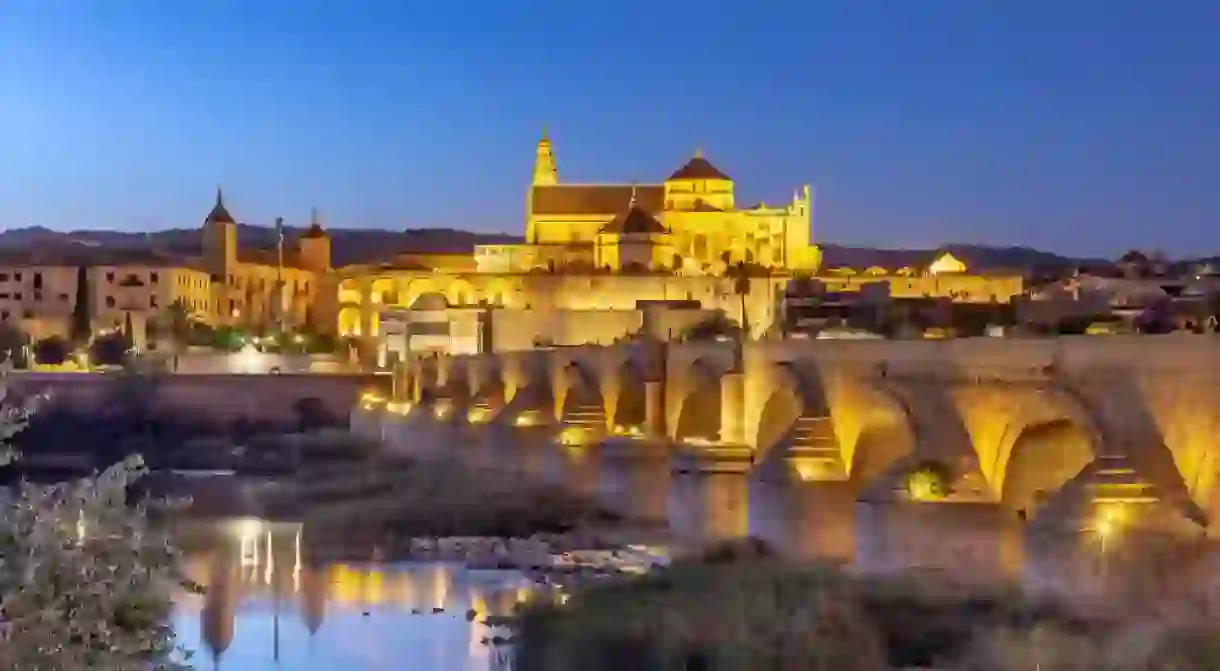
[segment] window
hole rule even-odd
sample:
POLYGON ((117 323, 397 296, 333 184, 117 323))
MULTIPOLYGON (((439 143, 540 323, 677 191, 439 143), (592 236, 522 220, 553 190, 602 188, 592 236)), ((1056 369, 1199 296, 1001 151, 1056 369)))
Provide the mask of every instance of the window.
POLYGON ((158 298, 155 294, 150 297, 150 308, 158 308, 158 298))
POLYGON ((33 319, 34 317, 34 312, 31 310, 24 310, 23 313, 23 318, 26 319, 33 319))
POLYGON ((19 282, 22 281, 22 272, 18 272, 14 273, 14 279, 19 282))
POLYGON ((8 273, 0 273, 0 282, 6 282, 10 279, 8 273))
POLYGON ((158 272, 152 271, 149 276, 151 284, 157 284, 159 280, 158 272))
POLYGON ((42 301, 43 299, 42 292, 40 291, 35 291, 33 294, 33 299, 36 301, 42 301))
POLYGON ((21 293, 17 293, 13 294, 13 299, 17 301, 19 301, 23 300, 23 294, 21 293))
POLYGON ((108 271, 106 274, 106 281, 109 283, 113 283, 115 279, 115 273, 112 271, 108 271))
POLYGON ((62 302, 67 302, 69 299, 69 294, 65 293, 60 293, 59 296, 59 300, 62 302))
POLYGON ((10 312, 6 310, 7 311, 0 311, 0 320, 8 320, 10 316, 10 312))
POLYGON ((106 296, 105 301, 107 308, 111 308, 115 307, 116 302, 114 296, 106 296))
POLYGON ((7 293, 0 293, 0 300, 6 300, 10 298, 9 294, 7 293))

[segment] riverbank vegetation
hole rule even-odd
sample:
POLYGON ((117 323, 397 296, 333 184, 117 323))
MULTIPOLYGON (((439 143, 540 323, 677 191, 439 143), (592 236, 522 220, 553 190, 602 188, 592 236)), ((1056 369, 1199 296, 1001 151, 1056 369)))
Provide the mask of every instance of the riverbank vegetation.
POLYGON ((376 545, 389 553, 412 538, 469 537, 525 538, 539 534, 579 534, 592 545, 608 544, 613 536, 633 530, 657 528, 654 522, 627 519, 614 513, 591 498, 560 486, 544 484, 508 471, 476 467, 457 459, 439 458, 420 459, 389 456, 372 451, 357 439, 333 431, 304 439, 309 453, 325 449, 336 455, 348 455, 347 459, 308 459, 289 485, 267 500, 267 516, 294 514, 321 535, 356 548, 376 545))
MULTIPOLYGON (((167 528, 149 515, 151 503, 130 501, 130 486, 145 474, 143 461, 133 456, 94 476, 45 485, 25 484, 0 490, 0 669, 111 669, 118 671, 179 668, 174 631, 168 623, 172 594, 184 584, 179 554, 170 541, 167 528)), ((0 406, 0 464, 19 458, 9 442, 25 428, 33 403, 9 403, 0 406)))
POLYGON ((1037 599, 1015 587, 967 585, 940 574, 922 573, 880 577, 854 575, 836 566, 785 563, 753 547, 747 552, 718 548, 698 560, 681 562, 643 577, 619 578, 583 587, 563 603, 538 601, 524 607, 513 621, 517 667, 538 671, 631 669, 641 671, 818 671, 836 669, 875 671, 920 668, 975 671, 1211 671, 1220 668, 1220 625, 1198 608, 1177 607, 1158 611, 1155 618, 1128 608, 1085 609, 1062 600, 1037 599))

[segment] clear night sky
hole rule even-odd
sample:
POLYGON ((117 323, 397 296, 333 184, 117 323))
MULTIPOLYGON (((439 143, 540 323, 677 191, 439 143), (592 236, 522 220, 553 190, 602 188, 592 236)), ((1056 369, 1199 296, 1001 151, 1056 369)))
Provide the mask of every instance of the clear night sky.
POLYGON ((198 225, 220 183, 238 219, 267 224, 277 214, 299 224, 316 204, 329 225, 355 227, 449 226, 519 233, 534 145, 544 125, 555 143, 561 179, 573 181, 659 181, 699 147, 736 180, 742 202, 787 199, 794 187, 810 181, 819 191, 815 239, 848 244, 927 247, 948 241, 1025 244, 1072 253, 1113 254, 1131 246, 1158 247, 1174 254, 1220 252, 1220 9, 1217 0, 809 0, 608 2, 451 0, 0 0, 0 225, 142 229, 198 225))

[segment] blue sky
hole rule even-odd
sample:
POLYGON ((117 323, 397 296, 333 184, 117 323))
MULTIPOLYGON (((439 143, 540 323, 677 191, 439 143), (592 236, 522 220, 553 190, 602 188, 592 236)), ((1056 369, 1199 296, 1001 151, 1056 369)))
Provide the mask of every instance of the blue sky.
POLYGON ((562 180, 660 181, 699 148, 736 180, 742 201, 783 200, 801 183, 814 183, 819 194, 815 239, 846 244, 928 246, 949 242, 1025 244, 1072 253, 1115 253, 1136 245, 1181 254, 1220 251, 1220 5, 1212 0, 926 0, 621 2, 617 3, 353 0, 0 0, 0 225, 140 230, 198 225, 220 183, 237 218, 265 224, 280 214, 299 224, 316 205, 329 226, 392 228, 446 226, 520 232, 534 144, 545 125, 555 145, 562 180))

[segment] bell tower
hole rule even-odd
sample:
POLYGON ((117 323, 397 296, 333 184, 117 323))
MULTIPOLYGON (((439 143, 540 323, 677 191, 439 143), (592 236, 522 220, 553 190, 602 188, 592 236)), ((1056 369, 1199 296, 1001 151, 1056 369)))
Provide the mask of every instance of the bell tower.
POLYGON ((533 186, 552 186, 558 183, 557 169, 550 141, 545 129, 537 145, 533 179, 533 186))

